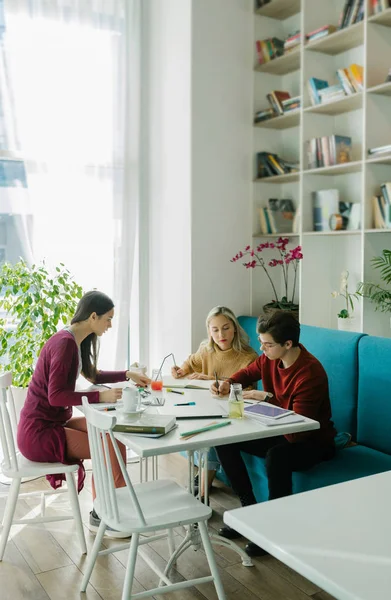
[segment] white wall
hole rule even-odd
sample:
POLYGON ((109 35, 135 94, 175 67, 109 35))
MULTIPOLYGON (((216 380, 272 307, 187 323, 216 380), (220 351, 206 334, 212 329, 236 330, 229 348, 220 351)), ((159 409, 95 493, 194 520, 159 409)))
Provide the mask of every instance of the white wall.
POLYGON ((237 314, 249 314, 250 280, 248 271, 241 265, 230 263, 230 259, 241 249, 251 242, 248 235, 251 230, 252 126, 252 90, 253 80, 251 67, 253 52, 253 33, 252 0, 194 0, 192 6, 192 160, 191 164, 192 224, 192 339, 193 349, 205 335, 205 317, 212 307, 219 304, 227 305, 237 314))
POLYGON ((160 363, 164 355, 174 351, 178 356, 178 361, 188 353, 190 346, 191 297, 190 268, 191 235, 190 230, 190 78, 191 58, 191 0, 149 0, 142 2, 144 26, 144 88, 142 93, 144 114, 143 125, 143 162, 146 169, 142 180, 141 215, 142 228, 149 225, 149 233, 140 239, 141 261, 141 287, 140 291, 142 316, 141 358, 152 368, 160 363))
POLYGON ((226 304, 238 314, 249 313, 250 276, 242 266, 230 263, 230 258, 249 242, 251 194, 252 72, 248 67, 252 59, 252 0, 144 0, 144 69, 146 77, 143 91, 144 105, 143 133, 145 171, 143 176, 141 220, 143 228, 149 224, 149 242, 141 239, 141 298, 147 299, 143 305, 142 360, 146 360, 150 367, 157 365, 164 355, 173 351, 179 363, 190 353, 205 336, 205 318, 210 308, 218 304, 226 304))

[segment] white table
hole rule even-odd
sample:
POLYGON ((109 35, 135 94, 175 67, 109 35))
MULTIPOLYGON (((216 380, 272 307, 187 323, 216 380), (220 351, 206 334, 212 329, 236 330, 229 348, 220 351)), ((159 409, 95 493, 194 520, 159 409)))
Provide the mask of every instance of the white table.
MULTIPOLYGON (((189 490, 193 490, 194 472, 194 451, 200 452, 199 466, 201 471, 200 478, 204 476, 205 490, 205 500, 207 503, 207 471, 200 466, 206 463, 206 459, 209 448, 222 445, 304 431, 319 429, 319 423, 307 418, 301 422, 271 426, 267 426, 248 418, 242 419, 232 419, 229 426, 203 433, 184 441, 180 437, 180 433, 201 427, 212 422, 220 420, 209 417, 205 419, 177 419, 178 427, 159 439, 135 436, 130 434, 116 433, 115 437, 138 454, 141 458, 186 451, 189 457, 189 490)), ((213 397, 208 390, 184 390, 184 395, 169 393, 165 391, 151 394, 165 398, 165 405, 161 407, 148 407, 148 414, 154 413, 163 414, 182 414, 186 411, 200 414, 209 413, 228 412, 228 400, 219 400, 213 397), (174 403, 196 402, 196 407, 175 407, 174 403)), ((241 556, 243 565, 252 567, 252 562, 249 556, 232 541, 217 535, 212 534, 212 542, 229 547, 234 550, 241 556)), ((190 530, 184 541, 169 562, 168 570, 178 555, 191 545, 196 546, 195 532, 190 530)))
POLYGON ((339 600, 385 600, 391 597, 391 471, 384 473, 310 491, 252 506, 228 511, 224 515, 224 521, 230 526, 339 600))

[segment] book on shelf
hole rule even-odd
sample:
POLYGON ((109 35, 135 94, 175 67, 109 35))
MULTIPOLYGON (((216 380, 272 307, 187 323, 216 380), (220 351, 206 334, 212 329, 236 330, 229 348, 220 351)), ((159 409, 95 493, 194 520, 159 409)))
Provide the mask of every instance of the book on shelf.
POLYGON ((349 136, 333 135, 331 136, 324 136, 321 138, 314 138, 308 141, 307 142, 307 147, 308 169, 313 169, 346 163, 351 161, 351 151, 352 141, 349 136))
POLYGON ((316 105, 322 103, 319 95, 319 90, 321 90, 329 87, 329 84, 327 80, 323 80, 313 77, 311 77, 307 82, 307 88, 309 96, 310 101, 312 105, 316 105))
POLYGON ((391 182, 387 182, 380 185, 381 195, 373 196, 372 200, 373 208, 373 224, 376 229, 391 229, 391 182))
POLYGON ((183 378, 177 379, 171 376, 167 375, 163 375, 163 387, 174 388, 199 389, 209 390, 210 386, 212 382, 209 380, 199 380, 195 379, 183 378))
POLYGON ((291 97, 289 92, 276 90, 274 90, 266 95, 268 101, 270 105, 270 107, 256 112, 254 118, 254 123, 258 123, 277 116, 281 116, 289 112, 300 108, 301 102, 301 97, 299 96, 291 97))
POLYGON ((301 42, 301 34, 300 30, 296 30, 296 31, 288 35, 288 36, 284 41, 284 53, 285 53, 293 49, 298 46, 301 42))
POLYGON ((320 190, 312 192, 313 208, 313 230, 317 232, 322 231, 331 231, 335 229, 331 227, 330 221, 331 215, 337 215, 341 216, 339 229, 346 230, 359 230, 361 225, 361 203, 344 202, 340 200, 340 194, 338 189, 328 189, 326 190, 320 190))
POLYGON ((272 91, 266 96, 270 104, 274 111, 278 115, 282 115, 284 112, 282 102, 290 99, 290 92, 274 90, 276 91, 272 91))
POLYGON ((389 144, 387 145, 381 146, 373 148, 368 149, 368 154, 372 155, 383 154, 391 153, 391 144, 389 144))
POLYGON ((256 49, 258 61, 259 64, 264 64, 284 54, 284 41, 278 38, 274 37, 272 38, 267 38, 263 40, 256 40, 256 49))
POLYGON ((313 41, 323 38, 336 31, 336 27, 333 25, 325 25, 323 26, 318 28, 306 34, 306 39, 309 44, 313 41))
POLYGON ((345 0, 345 3, 340 15, 338 26, 338 29, 343 29, 359 22, 363 20, 365 8, 364 4, 364 0, 345 0))
POLYGON ((119 418, 113 429, 116 432, 129 433, 136 434, 165 435, 175 427, 176 423, 176 417, 173 415, 147 414, 142 414, 139 418, 133 419, 127 419, 126 416, 119 418))
POLYGON ((282 199, 270 198, 268 201, 268 207, 260 209, 260 215, 261 233, 293 233, 293 225, 295 214, 295 210, 293 202, 291 199, 282 199))
POLYGON ((277 155, 269 152, 258 152, 256 155, 256 178, 259 179, 296 172, 298 172, 297 163, 293 163, 286 161, 277 155))
POLYGON ((390 0, 371 0, 371 4, 372 14, 374 15, 378 14, 391 7, 391 3, 390 0))

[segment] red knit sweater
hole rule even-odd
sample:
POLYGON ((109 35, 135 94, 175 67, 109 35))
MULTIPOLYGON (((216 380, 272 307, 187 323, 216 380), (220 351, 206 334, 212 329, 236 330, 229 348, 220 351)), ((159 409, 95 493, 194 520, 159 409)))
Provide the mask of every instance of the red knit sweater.
POLYGON ((235 373, 229 379, 234 383, 241 383, 244 389, 252 382, 262 379, 264 390, 273 393, 274 398, 270 400, 271 403, 315 420, 320 423, 320 430, 285 435, 289 442, 315 441, 332 445, 336 433, 331 418, 331 410, 327 375, 321 363, 300 344, 301 352, 296 361, 289 368, 284 368, 281 360, 269 360, 264 353, 247 367, 235 373))
MULTIPOLYGON (((26 401, 20 415, 17 433, 17 441, 20 452, 30 460, 40 462, 60 462, 67 464, 73 461, 68 461, 66 453, 66 441, 64 427, 66 423, 72 416, 72 406, 82 405, 82 396, 87 396, 89 403, 99 403, 99 392, 75 392, 75 385, 78 372, 78 347, 72 334, 64 329, 51 337, 44 346, 41 352, 31 381, 28 388, 26 401)), ((112 372, 99 371, 95 383, 112 383, 126 380, 126 371, 112 372)), ((55 488, 61 485, 64 476, 54 475, 48 477, 51 484, 55 488)), ((80 461, 78 484, 79 492, 83 486, 84 470, 80 461)))

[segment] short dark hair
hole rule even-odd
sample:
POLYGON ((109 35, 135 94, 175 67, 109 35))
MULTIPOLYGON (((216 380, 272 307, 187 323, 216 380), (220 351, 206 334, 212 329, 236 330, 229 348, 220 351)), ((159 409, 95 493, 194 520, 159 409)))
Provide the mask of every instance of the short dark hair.
POLYGON ((266 317, 262 315, 258 318, 257 327, 257 334, 266 333, 270 334, 275 342, 281 345, 290 340, 293 347, 297 347, 299 343, 300 333, 300 323, 291 311, 278 310, 269 317, 266 317))

